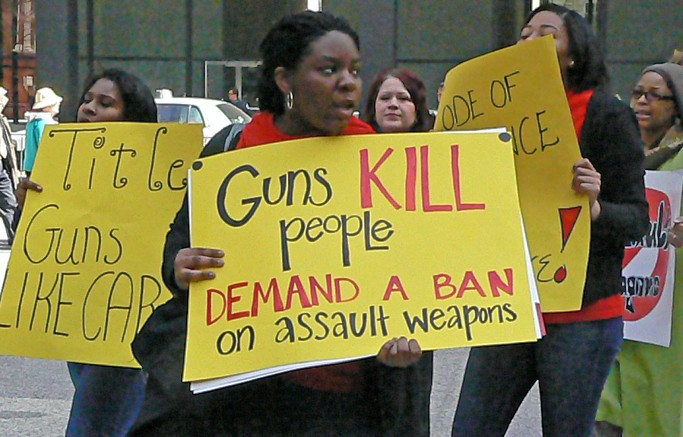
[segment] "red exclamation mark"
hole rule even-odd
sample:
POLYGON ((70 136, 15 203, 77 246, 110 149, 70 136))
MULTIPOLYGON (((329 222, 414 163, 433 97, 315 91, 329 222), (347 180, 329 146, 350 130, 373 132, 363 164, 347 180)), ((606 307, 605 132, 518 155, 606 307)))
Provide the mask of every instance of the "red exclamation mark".
MULTIPOLYGON (((575 207, 565 208, 559 208, 560 221, 562 232, 562 245, 561 252, 563 252, 574 229, 582 208, 580 205, 575 207)), ((554 281, 557 283, 563 282, 566 278, 568 273, 565 265, 558 268, 553 277, 554 281)))

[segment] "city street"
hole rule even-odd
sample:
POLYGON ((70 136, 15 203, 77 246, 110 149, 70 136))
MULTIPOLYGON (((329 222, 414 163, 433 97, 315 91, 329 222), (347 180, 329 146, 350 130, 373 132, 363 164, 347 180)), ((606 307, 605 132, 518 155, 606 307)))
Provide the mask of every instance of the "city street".
MULTIPOLYGON (((16 357, 0 356, 0 435, 9 437, 22 436, 62 436, 64 432, 73 391, 64 362, 16 357)), ((436 352, 435 377, 432 398, 432 436, 443 437, 450 435, 450 428, 460 383, 467 353, 467 349, 455 349, 436 352)), ((537 391, 535 388, 524 402, 507 435, 513 437, 541 436, 540 425, 540 412, 537 391)))

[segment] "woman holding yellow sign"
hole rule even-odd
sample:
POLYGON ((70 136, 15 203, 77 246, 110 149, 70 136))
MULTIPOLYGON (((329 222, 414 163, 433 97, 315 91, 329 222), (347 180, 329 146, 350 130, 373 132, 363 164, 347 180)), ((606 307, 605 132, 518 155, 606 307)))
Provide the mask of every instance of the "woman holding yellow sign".
POLYGON ((549 436, 590 436, 602 388, 623 340, 623 321, 624 303, 621 294, 621 265, 626 243, 641 237, 648 230, 648 205, 645 199, 642 145, 633 112, 606 91, 607 70, 590 24, 576 12, 554 4, 545 4, 533 11, 522 29, 519 43, 547 35, 554 36, 561 73, 583 159, 574 164, 572 187, 576 193, 588 195, 592 222, 589 260, 581 310, 573 312, 543 314, 547 332, 538 342, 498 346, 473 348, 470 353, 453 425, 452 436, 503 436, 523 399, 534 384, 539 381, 541 401, 543 434, 549 436))
MULTIPOLYGON (((75 390, 66 431, 67 437, 104 435, 109 436, 125 436, 136 418, 144 397, 146 379, 142 369, 98 365, 83 363, 68 362, 68 368, 75 390)), ((157 112, 152 93, 144 82, 134 75, 118 69, 108 69, 93 77, 87 82, 79 101, 77 122, 107 122, 114 121, 157 122, 157 112)), ((23 179, 17 188, 18 205, 23 206, 27 190, 41 192, 43 187, 29 179, 23 179)))
MULTIPOLYGON (((417 341, 404 338, 390 340, 380 350, 376 358, 299 370, 197 395, 191 394, 189 385, 181 382, 187 319, 188 290, 190 283, 215 278, 215 269, 224 267, 224 252, 218 249, 190 247, 187 200, 176 217, 167 238, 164 254, 163 278, 175 297, 154 312, 134 342, 135 354, 149 375, 145 404, 131 435, 276 435, 377 436, 396 435, 427 436, 429 432, 429 401, 431 382, 431 359, 424 357, 417 341)), ((308 11, 283 18, 269 32, 261 44, 263 62, 258 91, 261 111, 242 132, 237 149, 306 137, 374 133, 372 127, 352 115, 361 97, 359 37, 345 20, 324 13, 308 11)), ((224 149, 227 134, 213 139, 206 147, 224 149)))

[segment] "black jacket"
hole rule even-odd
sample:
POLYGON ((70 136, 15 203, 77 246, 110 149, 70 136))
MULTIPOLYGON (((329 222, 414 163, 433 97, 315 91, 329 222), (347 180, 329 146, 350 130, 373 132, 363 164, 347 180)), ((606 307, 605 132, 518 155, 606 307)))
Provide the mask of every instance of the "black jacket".
POLYGON ((601 213, 596 221, 591 222, 591 240, 586 281, 583 298, 583 307, 600 299, 621 293, 621 272, 625 246, 631 241, 640 239, 647 232, 649 224, 648 204, 645 197, 643 160, 644 152, 637 122, 632 109, 604 90, 596 90, 588 106, 586 117, 582 130, 580 145, 582 156, 589 159, 601 176, 601 191, 598 199, 601 206, 601 213))

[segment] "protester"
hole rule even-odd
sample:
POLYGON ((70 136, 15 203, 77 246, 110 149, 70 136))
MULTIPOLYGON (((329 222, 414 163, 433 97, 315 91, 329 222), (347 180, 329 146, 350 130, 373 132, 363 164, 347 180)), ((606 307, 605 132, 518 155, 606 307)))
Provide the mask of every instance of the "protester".
POLYGON ((249 108, 246 102, 240 99, 237 88, 230 88, 228 92, 228 98, 231 103, 239 108, 252 117, 254 115, 254 111, 249 108))
POLYGON ((432 130, 434 121, 427 105, 426 88, 422 80, 411 71, 403 68, 384 71, 377 75, 370 87, 364 110, 364 119, 378 131, 383 132, 426 132, 432 130))
POLYGON ((581 311, 544 314, 547 333, 539 342, 472 348, 469 357, 452 429, 452 436, 503 436, 522 401, 535 382, 539 381, 543 434, 547 436, 589 436, 593 426, 601 391, 622 340, 624 302, 621 296, 621 266, 625 244, 642 236, 648 228, 648 206, 645 199, 642 145, 633 112, 605 90, 607 70, 591 27, 578 13, 554 4, 545 4, 532 11, 522 28, 520 43, 546 35, 554 36, 560 68, 583 159, 573 165, 572 187, 576 193, 588 196, 592 223, 589 257, 581 311))
MULTIPOLYGON (((597 427, 600 435, 649 436, 678 436, 683 435, 683 326, 683 253, 677 251, 671 339, 671 345, 667 347, 632 341, 625 341, 605 385, 597 417, 599 422, 597 427)), ((631 104, 641 129, 641 137, 645 145, 645 168, 649 170, 683 170, 683 123, 683 67, 677 64, 666 63, 653 65, 644 69, 632 93, 631 104)), ((668 242, 679 248, 683 245, 683 217, 677 217, 669 235, 668 242)))
POLYGON ((24 163, 23 168, 27 175, 31 174, 42 135, 46 125, 55 124, 57 123, 56 117, 59 112, 61 103, 63 99, 59 96, 49 87, 45 87, 37 90, 33 106, 31 111, 25 114, 27 121, 26 130, 24 163))
POLYGON ((14 229, 12 225, 14 221, 14 215, 17 207, 17 203, 15 193, 19 178, 19 171, 16 159, 16 142, 12 139, 10 126, 7 119, 2 112, 8 103, 7 90, 0 86, 0 127, 1 131, 0 138, 0 216, 7 232, 8 242, 11 246, 14 236, 14 229))
MULTIPOLYGON (((135 355, 149 374, 145 404, 131 436, 149 435, 326 436, 427 436, 429 432, 429 401, 431 382, 431 356, 422 357, 418 342, 402 338, 388 341, 374 358, 296 371, 192 396, 188 384, 181 382, 187 320, 188 291, 189 283, 214 278, 214 269, 223 267, 223 250, 190 247, 187 198, 169 231, 164 252, 163 279, 175 297, 155 311, 136 338, 134 345, 135 355)), ((263 61, 258 89, 261 110, 245 128, 236 147, 241 148, 304 137, 374 133, 370 126, 353 116, 361 95, 359 39, 345 20, 322 12, 307 11, 283 18, 268 32, 260 47, 263 61)), ((217 141, 212 140, 205 148, 223 150, 225 135, 217 141)), ((281 145, 281 153, 287 153, 287 148, 281 145)))
MULTIPOLYGON (((141 369, 128 368, 69 362, 68 367, 75 390, 66 431, 66 437, 95 436, 125 436, 135 420, 142 405, 144 397, 146 378, 141 369)), ((152 92, 138 77, 119 69, 108 69, 90 79, 86 85, 79 101, 77 116, 77 122, 109 122, 116 121, 157 122, 157 111, 152 92)), ((17 195, 22 207, 27 190, 42 191, 42 187, 34 181, 25 178, 20 184, 17 195)))

